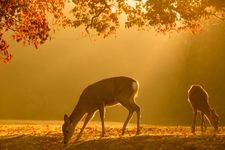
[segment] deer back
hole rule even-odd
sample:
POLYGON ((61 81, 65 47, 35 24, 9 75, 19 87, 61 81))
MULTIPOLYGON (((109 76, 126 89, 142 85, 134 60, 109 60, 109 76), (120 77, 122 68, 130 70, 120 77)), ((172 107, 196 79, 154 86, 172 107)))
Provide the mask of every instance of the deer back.
POLYGON ((191 104, 193 108, 197 109, 201 109, 200 110, 205 108, 209 108, 208 97, 208 96, 207 92, 203 89, 201 85, 192 85, 188 91, 188 99, 191 104))
POLYGON ((125 99, 127 99, 131 97, 133 95, 137 93, 138 89, 138 82, 132 78, 126 77, 120 76, 122 77, 114 77, 101 80, 90 85, 86 88, 85 88, 80 97, 78 104, 92 107, 96 106, 96 107, 104 103, 104 105, 113 105, 119 103, 120 103, 121 97, 125 99))

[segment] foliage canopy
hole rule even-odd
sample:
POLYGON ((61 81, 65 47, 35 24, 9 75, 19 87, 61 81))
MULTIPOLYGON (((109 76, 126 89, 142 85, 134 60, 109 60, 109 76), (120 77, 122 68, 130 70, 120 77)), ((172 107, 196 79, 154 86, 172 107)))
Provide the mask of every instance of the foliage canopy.
POLYGON ((75 28, 82 26, 88 34, 106 37, 112 34, 116 33, 117 29, 124 23, 126 28, 137 27, 138 29, 147 30, 152 28, 159 32, 190 30, 194 33, 199 31, 204 21, 213 17, 217 18, 224 21, 225 17, 225 1, 221 0, 132 0, 72 0, 74 6, 72 10, 73 18, 68 19, 63 11, 68 0, 0 0, 0 60, 6 63, 10 60, 12 56, 8 51, 9 45, 3 36, 8 32, 10 33, 15 41, 32 44, 38 49, 38 45, 45 43, 55 29, 55 27, 64 26, 71 26, 75 28))

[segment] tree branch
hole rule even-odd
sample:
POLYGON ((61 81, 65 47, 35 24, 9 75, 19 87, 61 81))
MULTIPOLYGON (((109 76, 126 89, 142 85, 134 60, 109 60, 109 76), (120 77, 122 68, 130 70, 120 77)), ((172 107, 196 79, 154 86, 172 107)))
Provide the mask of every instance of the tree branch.
MULTIPOLYGON (((1 10, 0 13, 3 17, 4 16, 8 17, 15 21, 19 22, 19 21, 7 14, 2 12, 1 10)), ((11 30, 14 32, 16 31, 16 30, 10 27, 7 28, 11 30)), ((1 27, 1 29, 2 29, 2 28, 1 27)))
POLYGON ((85 29, 88 34, 89 34, 88 28, 92 27, 94 23, 94 20, 100 16, 105 10, 107 8, 109 8, 110 9, 108 5, 105 0, 100 1, 104 3, 104 8, 97 14, 91 18, 91 22, 89 25, 88 23, 85 29))
MULTIPOLYGON (((17 26, 18 24, 22 24, 21 23, 21 21, 16 18, 12 15, 4 12, 2 11, 0 11, 0 14, 11 19, 17 23, 19 23, 14 25, 17 26)), ((11 30, 14 32, 17 30, 10 27, 7 28, 11 30)), ((29 30, 29 25, 28 25, 24 23, 22 23, 25 27, 26 26, 29 30)))
POLYGON ((214 13, 215 14, 210 14, 212 15, 219 19, 223 21, 225 21, 225 18, 219 16, 214 13))

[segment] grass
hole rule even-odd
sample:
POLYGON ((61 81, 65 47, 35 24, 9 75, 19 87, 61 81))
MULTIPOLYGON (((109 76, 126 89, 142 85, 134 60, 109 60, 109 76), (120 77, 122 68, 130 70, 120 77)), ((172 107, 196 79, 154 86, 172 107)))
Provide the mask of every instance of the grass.
POLYGON ((106 133, 105 137, 101 138, 101 129, 100 122, 90 122, 85 129, 80 140, 79 141, 75 141, 76 136, 82 126, 79 124, 69 144, 66 146, 63 145, 63 137, 61 132, 61 128, 62 122, 56 121, 30 121, 24 122, 16 121, 0 121, 0 150, 31 150, 37 150, 41 149, 45 150, 70 149, 91 149, 95 150, 111 149, 146 150, 150 149, 151 150, 194 150, 208 149, 211 150, 223 150, 225 147, 225 130, 221 127, 219 132, 215 134, 212 128, 208 128, 206 132, 201 133, 199 127, 197 127, 197 131, 195 135, 190 133, 190 127, 184 126, 163 126, 141 125, 141 134, 135 137, 136 127, 133 123, 128 126, 125 136, 121 136, 121 131, 122 123, 106 122, 106 133))

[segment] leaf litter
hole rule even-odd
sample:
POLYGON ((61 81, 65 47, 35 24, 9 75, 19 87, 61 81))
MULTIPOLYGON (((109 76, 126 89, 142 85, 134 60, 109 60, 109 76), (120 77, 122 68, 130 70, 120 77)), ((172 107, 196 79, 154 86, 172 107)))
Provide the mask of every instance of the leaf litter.
POLYGON ((83 133, 79 141, 75 141, 76 137, 80 130, 83 123, 80 123, 74 132, 74 135, 71 140, 69 144, 66 146, 63 145, 63 136, 61 130, 62 122, 55 122, 47 123, 42 121, 34 123, 0 123, 0 150, 6 150, 10 149, 15 150, 30 149, 34 150, 39 149, 47 150, 52 149, 52 150, 71 149, 91 149, 95 150, 108 149, 128 149, 157 150, 177 150, 201 150, 205 149, 214 150, 223 150, 225 147, 225 130, 221 127, 219 133, 214 133, 213 128, 208 128, 206 132, 200 132, 200 127, 197 127, 197 131, 195 135, 191 133, 190 127, 184 126, 161 126, 145 125, 141 125, 141 134, 136 136, 136 124, 130 124, 127 129, 124 136, 121 135, 122 131, 121 129, 123 124, 124 123, 106 122, 106 132, 105 137, 101 137, 101 123, 92 121, 88 124, 83 133))

